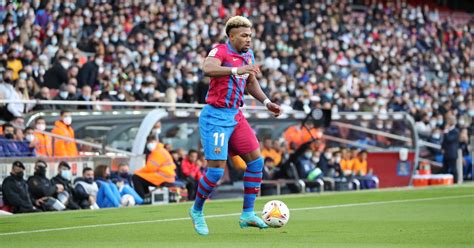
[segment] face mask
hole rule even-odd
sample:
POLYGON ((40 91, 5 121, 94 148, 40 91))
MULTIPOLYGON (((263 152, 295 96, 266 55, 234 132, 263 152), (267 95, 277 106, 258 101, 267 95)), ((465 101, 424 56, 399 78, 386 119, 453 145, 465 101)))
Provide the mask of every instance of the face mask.
POLYGON ((71 180, 72 176, 72 174, 70 170, 62 170, 61 173, 61 177, 67 180, 71 180))
POLYGON ((23 170, 22 172, 19 172, 15 174, 13 174, 11 175, 19 179, 23 179, 24 175, 24 174, 23 170))
POLYGON ((62 99, 66 99, 67 98, 69 93, 65 91, 61 91, 59 94, 62 99))
POLYGON ((6 139, 13 139, 14 137, 14 135, 10 133, 8 133, 4 135, 6 139))
POLYGON ((147 146, 148 151, 150 151, 150 152, 154 150, 156 146, 156 143, 154 142, 150 143, 148 143, 147 146))
POLYGON ((317 157, 313 157, 312 160, 312 162, 316 164, 319 163, 319 158, 317 157))
POLYGON ((37 174, 40 176, 44 177, 46 174, 46 168, 42 166, 40 166, 39 168, 38 166, 37 174))
POLYGON ((36 130, 37 129, 41 131, 44 131, 46 127, 46 125, 44 124, 37 124, 36 126, 36 130))
POLYGON ((119 94, 117 95, 119 96, 117 96, 119 100, 123 101, 125 99, 125 95, 121 93, 119 94))
POLYGON ((29 142, 30 142, 34 141, 35 137, 33 134, 30 134, 26 135, 25 139, 29 142))
POLYGON ((125 85, 124 88, 125 91, 130 92, 132 89, 132 85, 125 85))
POLYGON ((312 152, 307 152, 303 155, 308 159, 311 158, 312 154, 312 152))
POLYGON ((88 184, 92 184, 94 180, 94 178, 84 178, 85 182, 90 183, 88 184))
POLYGON ((341 161, 341 157, 336 157, 335 160, 336 163, 339 163, 341 161))
POLYGON ((438 133, 436 133, 432 135, 432 138, 435 139, 440 139, 440 134, 438 133))
POLYGON ((63 118, 63 123, 67 125, 71 125, 72 121, 72 117, 68 116, 63 118))
POLYGON ((129 176, 128 172, 122 172, 121 174, 120 172, 120 177, 124 178, 128 178, 128 174, 129 176))
POLYGON ((141 84, 143 82, 143 78, 139 77, 135 78, 135 83, 137 84, 141 84))
POLYGON ((325 155, 326 159, 330 160, 332 158, 332 154, 330 153, 325 153, 325 155))

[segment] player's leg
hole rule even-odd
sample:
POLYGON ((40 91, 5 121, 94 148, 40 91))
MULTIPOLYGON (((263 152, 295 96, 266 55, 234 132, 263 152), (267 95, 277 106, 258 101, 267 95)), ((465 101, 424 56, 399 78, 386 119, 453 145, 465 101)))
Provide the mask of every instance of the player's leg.
POLYGON ((242 228, 251 226, 261 228, 267 228, 268 226, 258 217, 254 214, 254 204, 256 197, 259 193, 262 179, 264 162, 261 156, 258 141, 250 126, 243 116, 241 117, 230 139, 229 144, 232 153, 239 154, 246 163, 247 167, 244 173, 244 197, 242 214, 240 218, 240 225, 242 228))
POLYGON ((229 139, 234 127, 225 127, 217 126, 213 123, 211 118, 204 118, 201 116, 199 120, 201 142, 203 146, 208 168, 206 173, 199 181, 194 205, 191 208, 189 212, 194 224, 194 227, 197 233, 201 235, 207 235, 209 231, 203 215, 203 207, 205 202, 209 195, 214 189, 216 187, 217 183, 224 174, 224 169, 226 165, 226 161, 228 152, 228 147, 229 139))

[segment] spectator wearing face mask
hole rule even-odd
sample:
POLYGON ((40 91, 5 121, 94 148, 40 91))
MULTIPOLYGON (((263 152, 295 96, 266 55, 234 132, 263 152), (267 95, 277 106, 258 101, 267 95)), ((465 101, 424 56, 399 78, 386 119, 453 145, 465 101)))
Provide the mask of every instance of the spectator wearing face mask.
POLYGON ((47 166, 46 161, 38 160, 35 162, 34 175, 29 177, 27 182, 31 196, 35 203, 35 206, 42 209, 44 211, 60 211, 65 209, 65 205, 55 198, 60 194, 64 192, 64 187, 60 184, 53 184, 46 176, 47 166))
POLYGON ((45 72, 44 79, 44 86, 45 86, 51 89, 59 89, 62 84, 67 84, 68 80, 68 76, 67 71, 70 67, 70 63, 66 57, 60 57, 54 65, 45 72))
POLYGON ((82 209, 100 209, 96 202, 97 196, 99 189, 97 184, 94 180, 94 172, 90 167, 83 168, 82 177, 77 178, 74 182, 74 191, 77 201, 82 209))
POLYGON ((76 209, 80 209, 80 206, 75 202, 74 197, 74 191, 73 186, 71 182, 72 176, 72 174, 70 166, 67 162, 63 161, 61 161, 58 166, 58 174, 54 177, 51 180, 52 183, 56 185, 62 185, 64 189, 63 193, 58 194, 58 199, 65 205, 67 209, 75 210, 76 209))
MULTIPOLYGON (((60 114, 60 120, 55 121, 55 126, 52 131, 53 134, 55 134, 72 139, 75 137, 74 130, 71 125, 72 121, 71 112, 66 110, 62 110, 60 114)), ((73 157, 78 155, 77 145, 75 141, 64 140, 59 138, 55 138, 54 145, 54 157, 73 157)))
POLYGON ((3 157, 16 157, 19 151, 19 148, 14 139, 15 137, 14 132, 15 134, 15 129, 11 124, 7 123, 6 123, 2 126, 3 128, 3 135, 0 136, 0 155, 3 157))
POLYGON ((135 172, 135 173, 132 177, 134 187, 138 194, 143 198, 149 193, 149 186, 157 187, 165 183, 174 183, 176 175, 176 166, 173 161, 173 159, 169 152, 165 149, 163 144, 159 142, 159 140, 153 137, 149 137, 147 145, 147 149, 150 153, 147 158, 147 161, 145 166, 135 172))
MULTIPOLYGON (((29 127, 24 130, 24 135, 21 135, 24 137, 20 137, 20 135, 17 136, 18 142, 20 145, 20 152, 22 156, 31 157, 36 156, 35 145, 35 137, 33 128, 29 127)), ((23 134, 23 130, 19 129, 19 132, 23 134)))
MULTIPOLYGON (((92 90, 90 86, 88 85, 86 85, 82 87, 81 93, 78 99, 78 101, 84 101, 86 102, 95 101, 95 96, 92 95, 92 90)), ((93 110, 93 105, 80 105, 79 104, 78 109, 83 110, 93 110)))
POLYGON ((14 161, 12 165, 12 169, 10 175, 3 180, 2 185, 3 199, 5 204, 11 207, 13 213, 22 213, 37 212, 42 211, 34 206, 28 189, 28 185, 24 178, 24 173, 25 167, 22 162, 18 161, 14 161))
POLYGON ((37 156, 44 157, 49 157, 53 156, 52 142, 52 138, 49 135, 41 133, 41 132, 46 130, 46 122, 43 117, 42 119, 41 117, 35 120, 35 126, 34 139, 33 143, 35 144, 35 151, 37 156))
POLYGON ((112 182, 115 183, 118 188, 121 197, 128 194, 131 195, 134 199, 136 204, 141 205, 143 202, 143 200, 134 189, 131 184, 132 180, 132 174, 129 173, 130 169, 128 164, 126 163, 123 163, 119 164, 118 169, 116 172, 112 172, 110 177, 111 177, 112 182))

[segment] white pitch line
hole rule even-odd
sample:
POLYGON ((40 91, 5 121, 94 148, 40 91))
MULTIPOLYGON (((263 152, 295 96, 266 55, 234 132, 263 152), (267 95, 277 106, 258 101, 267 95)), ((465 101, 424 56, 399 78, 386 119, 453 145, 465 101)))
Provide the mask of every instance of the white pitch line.
MULTIPOLYGON (((58 228, 43 229, 27 231, 23 231, 4 233, 0 233, 0 236, 8 236, 24 234, 42 233, 47 232, 61 231, 81 229, 90 228, 105 227, 125 225, 143 224, 150 223, 171 222, 189 220, 191 219, 188 217, 181 218, 175 218, 154 220, 123 222, 104 224, 77 226, 58 228)), ((474 197, 473 193, 468 195, 449 196, 441 197, 423 198, 417 199, 397 200, 385 201, 381 201, 361 203, 355 203, 332 205, 290 209, 292 211, 301 211, 314 210, 327 209, 347 207, 364 206, 378 205, 382 204, 401 203, 417 202, 437 200, 455 199, 464 198, 474 197)), ((229 214, 225 214, 213 215, 206 216, 207 219, 212 218, 217 218, 234 216, 238 216, 242 213, 233 213, 229 214)))

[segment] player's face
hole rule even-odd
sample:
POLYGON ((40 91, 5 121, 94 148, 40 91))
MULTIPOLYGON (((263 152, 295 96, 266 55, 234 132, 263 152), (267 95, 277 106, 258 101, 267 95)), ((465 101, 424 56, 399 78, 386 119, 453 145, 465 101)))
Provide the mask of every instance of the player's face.
POLYGON ((249 50, 251 43, 251 39, 252 35, 251 28, 241 27, 239 28, 235 28, 231 30, 230 39, 232 46, 240 52, 246 52, 249 50))

